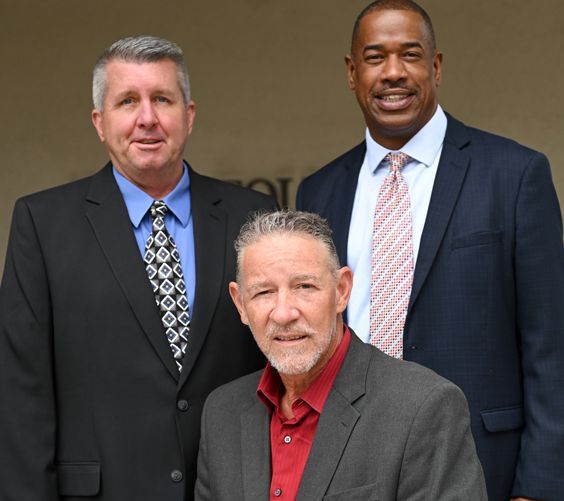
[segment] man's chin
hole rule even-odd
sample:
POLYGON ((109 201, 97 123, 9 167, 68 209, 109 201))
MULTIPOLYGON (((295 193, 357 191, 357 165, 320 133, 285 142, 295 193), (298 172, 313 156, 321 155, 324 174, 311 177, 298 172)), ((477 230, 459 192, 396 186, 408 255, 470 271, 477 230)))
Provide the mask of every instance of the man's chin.
POLYGON ((282 355, 276 355, 274 356, 270 354, 266 355, 272 367, 282 374, 290 376, 295 376, 308 373, 315 365, 322 354, 316 353, 310 354, 309 356, 302 353, 289 352, 282 355))

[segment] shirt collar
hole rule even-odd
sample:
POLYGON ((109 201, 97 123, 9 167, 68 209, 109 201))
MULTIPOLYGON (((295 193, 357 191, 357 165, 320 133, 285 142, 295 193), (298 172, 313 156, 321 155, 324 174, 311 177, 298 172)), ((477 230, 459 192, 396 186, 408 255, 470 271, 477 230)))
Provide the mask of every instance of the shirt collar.
MULTIPOLYGON (((432 165, 443 144, 447 126, 447 119, 445 114, 439 104, 433 116, 400 150, 427 167, 432 165)), ((367 128, 365 133, 367 150, 366 153, 366 160, 372 173, 374 173, 390 150, 377 143, 371 136, 367 128)))
MULTIPOLYGON (((126 205, 130 219, 134 227, 138 228, 143 218, 147 213, 152 204, 154 199, 126 178, 113 167, 113 173, 126 205)), ((182 177, 175 187, 163 200, 167 205, 171 211, 185 228, 190 218, 191 206, 189 194, 190 180, 187 167, 184 163, 184 168, 182 177)))
MULTIPOLYGON (((295 406, 301 401, 305 402, 318 413, 321 413, 336 376, 340 370, 349 347, 351 338, 350 330, 345 325, 343 337, 337 349, 319 375, 304 393, 293 405, 295 406)), ((257 388, 257 395, 267 408, 271 411, 280 407, 280 399, 282 395, 283 385, 278 372, 268 362, 257 388)))

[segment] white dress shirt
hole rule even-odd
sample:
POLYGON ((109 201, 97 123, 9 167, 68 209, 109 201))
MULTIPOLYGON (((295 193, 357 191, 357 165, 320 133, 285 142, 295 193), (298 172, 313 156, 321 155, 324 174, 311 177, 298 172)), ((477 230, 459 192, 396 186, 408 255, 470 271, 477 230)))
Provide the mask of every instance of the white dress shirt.
MULTIPOLYGON (((367 129, 366 134, 366 154, 359 174, 350 224, 347 250, 348 264, 354 274, 354 283, 347 311, 349 325, 364 342, 369 342, 369 318, 371 278, 371 243, 374 213, 380 188, 388 173, 388 169, 381 165, 382 159, 391 151, 375 142, 367 129)), ((421 237, 427 213, 447 126, 447 117, 439 105, 436 112, 426 125, 399 150, 413 158, 402 170, 402 174, 408 186, 410 196, 412 219, 413 253, 414 265, 417 259, 421 237)))

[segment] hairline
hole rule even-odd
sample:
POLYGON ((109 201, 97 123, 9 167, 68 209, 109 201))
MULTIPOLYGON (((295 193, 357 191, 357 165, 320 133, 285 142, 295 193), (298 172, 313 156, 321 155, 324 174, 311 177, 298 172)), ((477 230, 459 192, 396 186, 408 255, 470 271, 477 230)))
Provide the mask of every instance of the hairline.
POLYGON ((376 0, 367 6, 360 12, 355 20, 351 39, 350 54, 353 55, 355 46, 358 36, 361 22, 365 17, 374 12, 385 11, 407 11, 416 13, 420 18, 425 28, 425 37, 429 44, 433 53, 437 50, 436 38, 432 21, 428 13, 420 6, 416 2, 396 0, 376 0))
POLYGON ((321 244, 325 251, 329 270, 333 277, 337 277, 337 272, 340 267, 339 260, 332 237, 332 232, 327 222, 316 214, 285 209, 280 211, 262 212, 253 213, 242 227, 234 243, 236 254, 236 281, 238 285, 242 285, 242 267, 245 251, 251 246, 269 237, 282 236, 286 235, 312 239, 321 244), (299 227, 294 227, 295 223, 299 227))
POLYGON ((162 38, 150 36, 123 37, 104 50, 97 60, 93 68, 92 89, 92 97, 94 109, 101 112, 104 110, 104 103, 107 92, 107 65, 114 61, 119 61, 139 64, 148 63, 154 63, 162 61, 170 61, 175 64, 176 72, 176 78, 185 106, 190 102, 190 80, 182 49, 174 43, 162 38), (135 53, 134 50, 142 50, 131 46, 139 42, 160 44, 160 52, 149 53, 145 52, 135 53))

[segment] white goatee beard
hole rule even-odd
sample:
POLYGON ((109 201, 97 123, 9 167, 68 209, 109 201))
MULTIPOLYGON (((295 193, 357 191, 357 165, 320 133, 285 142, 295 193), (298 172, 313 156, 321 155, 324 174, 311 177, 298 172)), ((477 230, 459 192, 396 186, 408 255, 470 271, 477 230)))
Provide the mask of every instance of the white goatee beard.
POLYGON ((307 328, 301 328, 283 327, 275 325, 268 328, 266 335, 268 340, 272 340, 277 334, 288 333, 299 336, 308 336, 314 339, 317 338, 317 343, 312 347, 299 346, 295 347, 289 347, 283 350, 273 350, 264 343, 259 345, 259 347, 273 368, 277 370, 280 374, 289 375, 295 375, 304 374, 310 371, 317 363, 322 356, 327 350, 333 339, 336 333, 336 321, 331 327, 330 335, 321 336, 314 330, 307 328))

